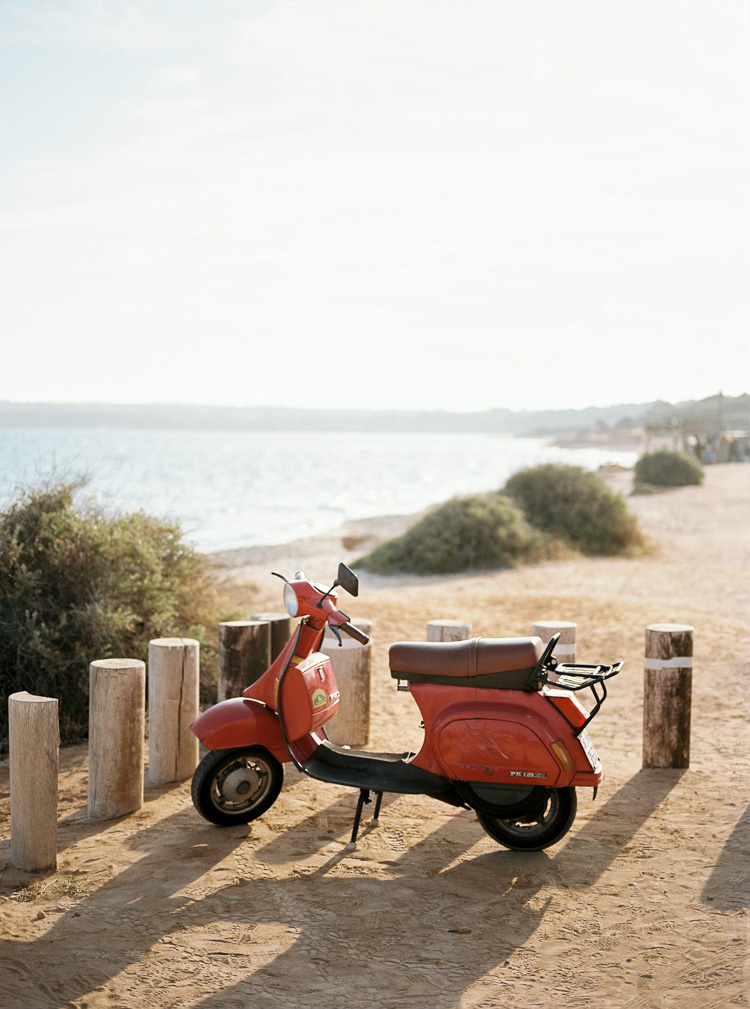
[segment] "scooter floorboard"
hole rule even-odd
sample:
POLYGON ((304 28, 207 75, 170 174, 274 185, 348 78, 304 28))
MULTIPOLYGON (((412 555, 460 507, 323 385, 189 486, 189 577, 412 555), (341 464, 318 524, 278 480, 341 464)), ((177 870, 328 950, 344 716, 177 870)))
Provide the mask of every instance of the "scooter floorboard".
POLYGON ((405 761, 411 753, 375 753, 342 747, 325 740, 302 765, 306 773, 315 778, 332 783, 379 792, 387 792, 407 794, 427 794, 451 800, 448 796, 454 796, 458 805, 462 803, 451 783, 446 779, 427 771, 414 767, 405 761))

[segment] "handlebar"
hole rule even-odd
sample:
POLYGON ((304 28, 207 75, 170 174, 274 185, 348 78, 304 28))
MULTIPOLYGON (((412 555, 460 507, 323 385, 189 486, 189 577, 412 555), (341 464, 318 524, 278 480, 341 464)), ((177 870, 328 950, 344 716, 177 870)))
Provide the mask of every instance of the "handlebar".
POLYGON ((369 636, 355 626, 348 622, 337 625, 339 629, 363 645, 368 644, 370 640, 369 636))

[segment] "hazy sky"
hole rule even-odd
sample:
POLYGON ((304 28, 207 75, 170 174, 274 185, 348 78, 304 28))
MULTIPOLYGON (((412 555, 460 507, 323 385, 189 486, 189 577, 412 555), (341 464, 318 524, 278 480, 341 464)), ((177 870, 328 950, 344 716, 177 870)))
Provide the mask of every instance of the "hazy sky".
POLYGON ((748 285, 749 20, 746 0, 48 0, 0 0, 0 289, 1 293, 0 399, 471 409, 563 407, 737 394, 750 388, 748 285))

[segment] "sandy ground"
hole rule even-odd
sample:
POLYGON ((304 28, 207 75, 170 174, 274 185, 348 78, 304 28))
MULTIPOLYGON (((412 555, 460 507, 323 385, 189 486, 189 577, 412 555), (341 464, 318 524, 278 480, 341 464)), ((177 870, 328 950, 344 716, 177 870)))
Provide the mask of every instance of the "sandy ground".
MULTIPOLYGON (((365 830, 356 853, 344 854, 357 795, 289 773, 280 799, 264 817, 247 827, 222 830, 206 824, 191 807, 188 782, 172 787, 147 787, 143 810, 120 820, 94 824, 86 820, 86 749, 72 747, 61 752, 58 870, 50 874, 26 874, 10 866, 7 764, 0 766, 0 1009, 82 1007, 240 1009, 441 1009, 548 1005, 716 1009, 748 1005, 748 939, 750 799, 747 720, 750 515, 750 465, 709 468, 705 485, 630 500, 654 548, 640 559, 568 559, 496 574, 445 579, 381 579, 365 575, 347 612, 374 621, 372 748, 405 749, 419 743, 418 712, 409 694, 397 693, 387 670, 387 646, 396 639, 424 640, 426 620, 444 617, 471 621, 475 635, 527 635, 535 618, 577 621, 580 659, 627 662, 590 730, 606 769, 598 799, 579 789, 579 814, 569 835, 546 853, 521 854, 502 849, 484 834, 474 815, 424 798, 386 796, 379 827, 365 830), (653 622, 684 622, 696 627, 691 769, 640 770, 644 627, 653 622)), ((379 528, 374 522, 338 536, 289 548, 220 556, 221 570, 235 595, 252 611, 280 608, 279 584, 268 571, 304 568, 319 581, 332 577, 337 561, 359 555, 379 528)))

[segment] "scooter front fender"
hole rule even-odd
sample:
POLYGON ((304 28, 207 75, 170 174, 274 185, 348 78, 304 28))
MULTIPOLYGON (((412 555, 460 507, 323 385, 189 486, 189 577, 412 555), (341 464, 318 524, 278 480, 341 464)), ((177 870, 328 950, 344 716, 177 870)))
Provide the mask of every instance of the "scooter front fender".
POLYGON ((291 760, 284 743, 278 716, 262 702, 242 697, 235 697, 223 701, 210 708, 191 724, 190 729, 207 749, 212 750, 252 746, 263 746, 282 763, 291 760))

